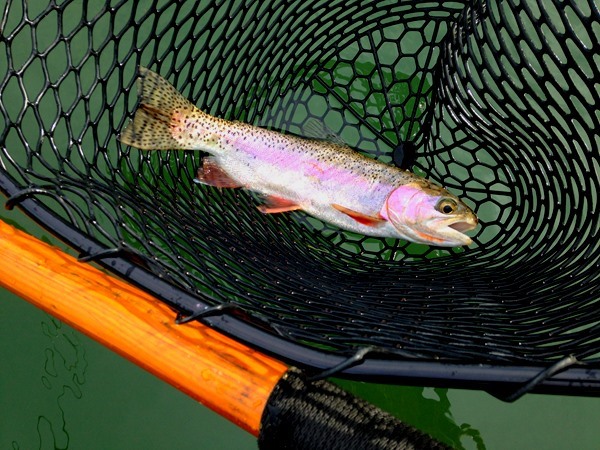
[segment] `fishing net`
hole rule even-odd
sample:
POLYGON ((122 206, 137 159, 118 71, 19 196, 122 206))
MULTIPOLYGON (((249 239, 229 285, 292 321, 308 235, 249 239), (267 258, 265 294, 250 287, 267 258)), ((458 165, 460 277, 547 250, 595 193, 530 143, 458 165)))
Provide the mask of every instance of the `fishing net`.
POLYGON ((0 186, 9 199, 80 252, 167 302, 184 317, 197 318, 238 339, 307 370, 382 381, 503 390, 533 379, 539 391, 587 394, 600 391, 600 256, 598 219, 600 99, 600 14, 595 2, 493 1, 456 2, 319 0, 285 1, 179 1, 35 2, 12 0, 5 5, 0 22, 0 186), (135 85, 138 65, 148 66, 170 80, 187 98, 212 115, 302 135, 329 135, 379 160, 404 167, 447 187, 475 210, 481 221, 468 248, 441 249, 392 239, 370 238, 340 230, 300 212, 264 216, 256 209, 257 199, 249 192, 193 184, 202 154, 184 151, 146 152, 121 145, 116 138, 133 114, 137 101, 135 85))

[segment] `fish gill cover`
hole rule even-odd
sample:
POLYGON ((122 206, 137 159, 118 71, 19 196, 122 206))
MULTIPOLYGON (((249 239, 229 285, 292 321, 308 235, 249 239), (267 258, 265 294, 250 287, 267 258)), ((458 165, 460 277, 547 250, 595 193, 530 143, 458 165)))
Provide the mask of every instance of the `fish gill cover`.
POLYGON ((597 370, 600 364, 598 205, 599 164, 598 9, 594 2, 420 2, 416 1, 182 2, 160 1, 68 2, 32 2, 10 0, 0 15, 0 189, 82 253, 101 253, 102 264, 148 289, 187 315, 208 306, 235 305, 234 319, 207 318, 215 326, 300 365, 326 365, 369 345, 389 355, 373 354, 362 367, 363 375, 400 379, 404 375, 402 361, 445 362, 546 367, 571 354, 597 370), (257 211, 250 193, 195 185, 193 181, 201 156, 192 152, 145 153, 119 144, 116 138, 136 107, 135 81, 139 64, 147 66, 169 79, 188 99, 211 114, 302 135, 314 120, 358 151, 391 164, 400 164, 446 187, 473 208, 481 221, 468 248, 440 249, 393 239, 377 239, 342 231, 299 212, 266 217, 257 211))

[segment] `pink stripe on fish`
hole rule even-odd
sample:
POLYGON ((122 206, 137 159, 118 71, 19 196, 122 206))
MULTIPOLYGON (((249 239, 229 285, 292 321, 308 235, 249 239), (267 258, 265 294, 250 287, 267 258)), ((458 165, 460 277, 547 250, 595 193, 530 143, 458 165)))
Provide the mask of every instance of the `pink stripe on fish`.
POLYGON ((261 161, 268 163, 282 170, 290 170, 299 171, 307 176, 314 177, 324 182, 332 180, 339 184, 351 183, 358 189, 367 189, 373 185, 372 181, 368 180, 356 173, 324 162, 299 152, 290 152, 277 146, 272 144, 266 145, 259 138, 251 142, 246 140, 238 139, 233 144, 236 149, 248 155, 255 157, 261 161))

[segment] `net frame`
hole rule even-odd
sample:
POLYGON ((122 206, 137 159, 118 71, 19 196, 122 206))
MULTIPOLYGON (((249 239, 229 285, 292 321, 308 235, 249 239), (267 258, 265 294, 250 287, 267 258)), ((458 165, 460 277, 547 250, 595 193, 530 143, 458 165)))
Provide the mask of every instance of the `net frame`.
POLYGON ((597 70, 589 61, 600 52, 592 37, 599 11, 593 3, 575 2, 559 10, 550 1, 535 9, 535 2, 399 3, 395 8, 378 1, 368 7, 350 2, 303 4, 287 12, 276 2, 190 5, 156 1, 140 14, 127 1, 84 7, 69 20, 74 2, 51 4, 39 11, 27 10, 27 3, 12 1, 5 6, 0 44, 8 62, 0 87, 3 98, 12 89, 22 94, 22 110, 2 101, 3 118, 0 187, 16 204, 75 249, 158 296, 185 315, 198 317, 225 333, 291 363, 314 370, 340 369, 340 375, 382 381, 504 390, 536 378, 540 372, 550 376, 572 353, 587 364, 540 381, 538 391, 596 394, 600 320, 596 309, 598 285, 597 204, 597 117, 590 113, 598 102, 597 70), (135 69, 141 62, 155 67, 210 113, 301 133, 301 121, 314 116, 336 125, 334 131, 374 157, 407 166, 445 184, 484 213, 474 249, 441 251, 394 242, 379 242, 348 235, 298 215, 263 219, 253 215, 252 198, 243 193, 202 191, 199 206, 197 190, 171 188, 176 180, 189 187, 199 159, 193 154, 172 152, 152 158, 115 145, 114 138, 133 109, 135 69), (183 242, 201 239, 186 215, 183 235, 175 232, 178 223, 161 204, 208 213, 209 219, 197 217, 208 245, 200 246, 204 253, 217 248, 219 259, 192 265, 206 276, 202 289, 182 275, 191 269, 176 262, 190 251, 183 242), (236 38, 259 36, 265 41, 260 55, 272 64, 254 65, 237 55, 254 49, 252 41, 236 45, 236 38), (127 209, 138 207, 156 212, 167 232, 159 237, 141 214, 128 214, 127 209), (352 97, 366 85, 371 97, 380 97, 387 113, 379 122, 366 96, 352 97), (315 36, 309 44, 289 40, 303 36, 295 25, 302 19, 315 36), (414 74, 393 70, 411 50, 414 74), (311 108, 310 88, 327 99, 328 108, 311 108), (48 47, 35 37, 47 27, 58 34, 48 47), (411 33, 429 27, 429 40, 416 47, 411 33), (533 88, 539 84, 567 99, 566 106, 533 88), (19 61, 14 49, 30 40, 31 55, 19 61), (249 260, 255 266, 241 288, 235 284, 249 260), (66 66, 62 74, 49 63, 63 53, 66 66), (541 31, 537 41, 524 31, 535 22, 541 31), (353 66, 365 66, 349 80, 342 75, 353 66), (120 46, 131 33, 138 41, 129 48, 120 46), (41 89, 34 80, 37 72, 48 78, 41 89), (180 252, 165 264, 165 248, 180 252), (388 65, 380 57, 391 52, 397 58, 388 65), (89 86, 82 75, 88 71, 97 77, 89 86), (252 242, 239 238, 250 229, 255 233, 252 242), (77 50, 79 39, 86 36, 88 49, 77 50), (302 46, 320 51, 309 59, 302 46), (240 88, 224 91, 218 88, 231 82, 240 88), (333 46, 324 37, 341 34, 333 46), (103 28, 113 33, 94 41, 103 28), (275 313, 288 300, 286 315, 275 313), (69 141, 61 147, 61 126, 69 141), (298 56, 291 64, 284 59, 289 53, 298 56), (274 38, 280 28, 288 40, 274 38), (373 305, 388 316, 372 314, 373 305), (44 117, 55 106, 54 120, 44 117), (536 50, 543 64, 535 68, 536 50), (220 264, 228 269, 215 278, 220 264), (148 244, 161 238, 166 246, 148 244), (519 144, 521 153, 506 151, 519 144), (511 218, 501 212, 510 205, 511 218), (313 340, 316 330, 326 337, 313 340), (321 6, 325 14, 311 16, 321 6), (22 147, 26 158, 12 149, 22 147), (488 187, 480 180, 493 177, 488 187))

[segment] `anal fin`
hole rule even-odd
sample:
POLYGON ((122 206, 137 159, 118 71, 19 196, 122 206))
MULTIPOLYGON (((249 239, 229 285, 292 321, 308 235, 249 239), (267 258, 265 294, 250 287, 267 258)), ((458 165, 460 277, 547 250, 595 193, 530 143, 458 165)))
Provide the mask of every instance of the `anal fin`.
POLYGON ((198 183, 221 188, 238 188, 243 186, 240 183, 233 179, 210 157, 205 157, 202 162, 202 166, 198 169, 196 178, 194 181, 198 183))
POLYGON ((367 226, 376 227, 382 225, 386 220, 379 216, 372 216, 355 211, 349 208, 347 208, 338 204, 332 204, 331 206, 337 210, 347 215, 355 220, 360 223, 367 226))
POLYGON ((302 207, 296 203, 290 200, 281 197, 273 196, 266 196, 264 204, 258 206, 259 211, 265 214, 279 213, 297 210, 302 209, 302 207))

